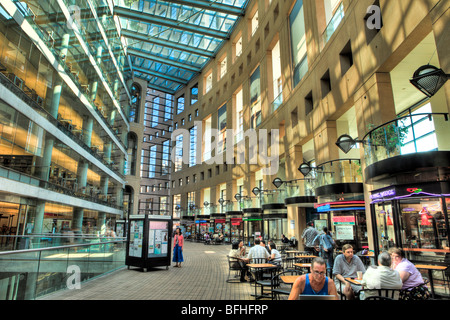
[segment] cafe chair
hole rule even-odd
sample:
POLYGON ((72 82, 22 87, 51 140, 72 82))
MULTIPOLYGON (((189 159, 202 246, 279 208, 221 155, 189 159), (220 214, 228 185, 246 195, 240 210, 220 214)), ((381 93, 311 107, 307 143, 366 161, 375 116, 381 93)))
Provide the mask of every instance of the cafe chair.
POLYGON ((277 279, 279 285, 271 290, 272 294, 272 300, 284 300, 288 298, 289 297, 292 286, 290 285, 285 284, 282 282, 280 277, 284 275, 302 275, 303 273, 299 270, 288 270, 280 272, 275 276, 278 277, 278 281, 277 279), (281 299, 282 296, 285 299, 281 299))
POLYGON ((372 301, 376 300, 376 301, 380 300, 389 301, 391 300, 394 301, 396 300, 388 297, 382 296, 370 296, 363 300, 368 301, 372 301))
POLYGON ((372 297, 383 297, 387 298, 391 300, 399 300, 402 293, 402 289, 362 289, 358 292, 358 296, 357 296, 359 300, 367 300, 372 297))
POLYGON ((281 268, 280 269, 278 265, 278 268, 270 269, 269 271, 271 276, 267 279, 263 279, 265 278, 256 281, 256 284, 260 286, 261 288, 261 297, 270 297, 273 301, 275 295, 274 291, 275 289, 280 287, 280 280, 279 275, 281 268), (269 290, 265 292, 265 288, 269 288, 269 290))
POLYGON ((422 284, 418 285, 414 287, 408 288, 403 289, 400 296, 400 300, 429 300, 432 298, 427 286, 429 282, 429 280, 424 280, 426 281, 422 284))
POLYGON ((240 283, 240 272, 244 269, 242 265, 238 259, 227 255, 228 265, 229 266, 228 271, 229 269, 228 277, 226 281, 228 283, 240 283), (232 273, 234 273, 234 276, 232 276, 232 273))

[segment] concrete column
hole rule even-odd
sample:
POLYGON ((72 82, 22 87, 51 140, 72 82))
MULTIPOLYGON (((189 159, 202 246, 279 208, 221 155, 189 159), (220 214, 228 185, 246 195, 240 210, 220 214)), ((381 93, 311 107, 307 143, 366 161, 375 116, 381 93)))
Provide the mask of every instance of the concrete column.
MULTIPOLYGON (((78 184, 78 188, 81 190, 84 190, 81 188, 85 188, 87 184, 87 178, 88 166, 88 162, 84 161, 80 161, 78 164, 77 177, 78 184)), ((87 193, 85 189, 83 193, 87 193)))
POLYGON ((53 147, 54 145, 54 137, 47 133, 45 137, 45 141, 43 153, 43 157, 38 158, 37 164, 38 162, 38 172, 39 172, 38 176, 41 180, 48 181, 50 173, 51 160, 53 147))
POLYGON ((93 126, 93 118, 91 117, 87 117, 83 119, 83 133, 84 131, 83 137, 83 141, 87 146, 91 147, 91 141, 93 126))
MULTIPOLYGON (((49 113, 55 118, 57 118, 58 114, 60 99, 62 91, 62 87, 63 81, 57 74, 55 84, 53 88, 52 97, 49 113)), ((68 48, 69 46, 70 34, 64 34, 62 37, 62 42, 60 52, 60 56, 62 57, 66 57, 67 55, 68 48)))
POLYGON ((74 210, 72 220, 72 229, 82 232, 82 226, 84 215, 84 208, 74 208, 74 210))

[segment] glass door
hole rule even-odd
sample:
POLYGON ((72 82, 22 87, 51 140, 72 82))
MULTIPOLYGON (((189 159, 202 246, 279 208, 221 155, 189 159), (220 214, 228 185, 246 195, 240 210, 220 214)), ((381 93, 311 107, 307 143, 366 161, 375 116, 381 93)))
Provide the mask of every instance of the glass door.
POLYGON ((378 244, 378 248, 379 252, 386 251, 390 248, 396 246, 395 229, 395 220, 393 216, 393 206, 389 203, 382 203, 373 205, 375 212, 374 210, 376 225, 375 224, 376 232, 376 239, 378 244))

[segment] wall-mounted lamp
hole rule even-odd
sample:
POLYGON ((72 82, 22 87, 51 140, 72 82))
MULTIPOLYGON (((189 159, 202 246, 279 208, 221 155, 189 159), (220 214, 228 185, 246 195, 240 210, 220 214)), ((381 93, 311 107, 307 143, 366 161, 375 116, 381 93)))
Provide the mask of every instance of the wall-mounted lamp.
POLYGON ((225 200, 222 198, 221 197, 218 201, 221 206, 222 206, 228 202, 229 202, 229 200, 225 200))
POLYGON ((347 154, 356 144, 357 143, 363 143, 363 141, 355 139, 354 139, 350 136, 346 134, 344 134, 339 137, 335 144, 345 153, 347 154))
POLYGON ((443 70, 436 67, 428 64, 420 67, 414 72, 413 77, 410 81, 414 86, 428 97, 432 97, 443 86, 450 76, 449 74, 446 74, 443 70))
POLYGON ((310 167, 312 166, 308 163, 304 162, 298 168, 299 171, 305 176, 307 176, 311 171, 319 169, 323 169, 320 167, 310 167))
POLYGON ((206 201, 203 203, 204 207, 208 207, 210 203, 207 201, 206 201))
POLYGON ((252 193, 256 196, 258 196, 261 192, 261 191, 258 187, 254 187, 252 190, 252 193))
POLYGON ((283 180, 277 177, 278 178, 275 178, 272 182, 274 186, 278 189, 284 182, 283 180))

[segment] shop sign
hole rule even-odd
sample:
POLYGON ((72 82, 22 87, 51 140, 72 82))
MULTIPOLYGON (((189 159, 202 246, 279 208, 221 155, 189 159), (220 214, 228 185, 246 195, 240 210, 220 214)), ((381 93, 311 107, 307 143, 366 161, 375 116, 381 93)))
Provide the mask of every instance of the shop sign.
POLYGON ((353 216, 336 216, 332 218, 333 224, 334 225, 355 225, 355 217, 353 216))
POLYGON ((226 221, 226 219, 215 219, 215 223, 225 223, 226 221))
POLYGON ((231 218, 231 225, 235 226, 239 226, 241 223, 242 222, 242 218, 231 218))
POLYGON ((371 200, 375 200, 388 197, 394 197, 396 194, 396 189, 394 188, 392 189, 390 189, 378 192, 371 195, 370 196, 371 200))

